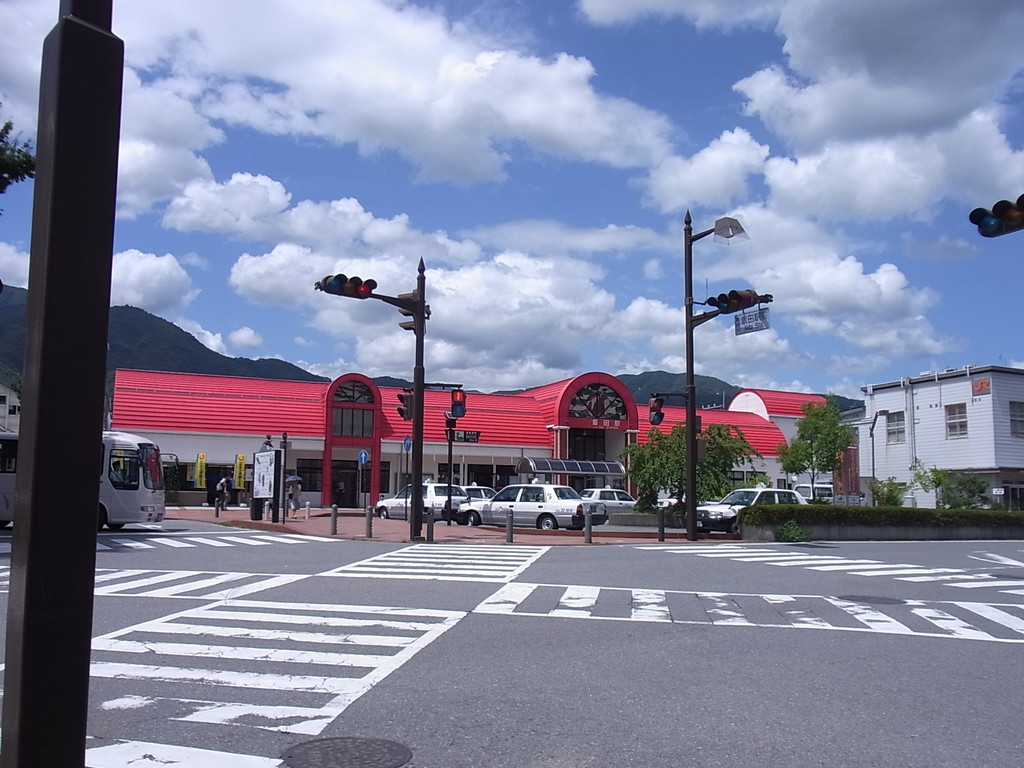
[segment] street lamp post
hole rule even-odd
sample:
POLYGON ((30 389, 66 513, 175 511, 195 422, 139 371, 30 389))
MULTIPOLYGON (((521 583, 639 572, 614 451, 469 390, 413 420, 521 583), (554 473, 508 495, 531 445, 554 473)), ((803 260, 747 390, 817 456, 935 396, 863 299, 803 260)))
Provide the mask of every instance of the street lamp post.
MULTIPOLYGON (((872 419, 869 429, 869 434, 871 445, 871 471, 872 481, 876 481, 875 454, 875 445, 874 434, 877 421, 880 416, 888 416, 889 411, 884 409, 876 411, 872 419)), ((878 506, 875 497, 874 488, 872 488, 872 506, 878 506)))
POLYGON ((687 209, 684 219, 684 280, 685 292, 684 305, 686 360, 685 388, 686 400, 686 478, 685 509, 687 540, 696 540, 696 507, 697 503, 696 478, 697 436, 699 429, 697 422, 694 368, 693 331, 695 327, 720 314, 718 310, 703 313, 695 319, 693 314, 692 247, 693 243, 713 234, 719 239, 729 240, 734 237, 747 238, 745 231, 736 219, 725 217, 716 220, 714 228, 693 234, 691 214, 687 209))

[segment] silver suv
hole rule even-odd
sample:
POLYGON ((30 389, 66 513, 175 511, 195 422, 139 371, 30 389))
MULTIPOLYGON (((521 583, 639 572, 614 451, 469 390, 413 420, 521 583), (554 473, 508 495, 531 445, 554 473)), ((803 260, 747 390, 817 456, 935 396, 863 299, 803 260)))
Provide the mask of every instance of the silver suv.
POLYGON ((579 529, 585 526, 585 512, 591 511, 593 526, 607 522, 607 512, 604 503, 583 499, 576 490, 568 486, 547 484, 520 484, 506 486, 488 501, 475 501, 456 514, 456 520, 461 523, 465 522, 471 525, 506 525, 508 510, 513 511, 513 525, 551 530, 561 527, 579 529))
MULTIPOLYGON (((400 492, 389 498, 384 498, 379 501, 375 509, 377 516, 381 518, 390 518, 407 519, 411 513, 411 497, 410 492, 411 486, 407 485, 400 492)), ((443 513, 448 500, 448 485, 439 483, 423 483, 423 510, 431 510, 434 514, 436 519, 442 519, 443 513)), ((461 505, 469 501, 465 491, 461 486, 451 485, 451 508, 455 513, 461 505)))

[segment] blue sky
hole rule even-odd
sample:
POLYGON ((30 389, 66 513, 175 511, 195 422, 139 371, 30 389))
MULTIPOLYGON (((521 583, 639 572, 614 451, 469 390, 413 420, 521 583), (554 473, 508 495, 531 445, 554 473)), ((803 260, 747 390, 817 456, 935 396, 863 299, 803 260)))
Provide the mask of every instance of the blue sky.
MULTIPOLYGON (((413 342, 394 307, 315 293, 313 282, 335 271, 378 280, 380 293, 411 291, 421 257, 427 267, 427 378, 489 391, 535 386, 596 369, 614 374, 684 369, 682 219, 688 208, 699 232, 723 215, 739 218, 751 239, 728 245, 704 239, 693 246, 696 300, 738 287, 773 294, 770 330, 735 336, 731 317, 716 318, 694 330, 696 371, 739 385, 860 396, 861 386, 966 364, 1024 366, 1014 318, 1024 234, 984 241, 966 219, 971 208, 1024 194, 1024 6, 1015 0, 859 0, 854 4, 825 0, 213 0, 114 0, 114 31, 125 43, 126 61, 112 303, 138 306, 175 323, 218 352, 237 357, 279 357, 328 378, 350 371, 411 378, 413 342)), ((23 139, 34 140, 41 41, 57 21, 58 1, 1 0, 0 9, 0 118, 13 120, 23 139)), ((21 182, 0 199, 0 277, 7 285, 27 285, 32 184, 21 182)))

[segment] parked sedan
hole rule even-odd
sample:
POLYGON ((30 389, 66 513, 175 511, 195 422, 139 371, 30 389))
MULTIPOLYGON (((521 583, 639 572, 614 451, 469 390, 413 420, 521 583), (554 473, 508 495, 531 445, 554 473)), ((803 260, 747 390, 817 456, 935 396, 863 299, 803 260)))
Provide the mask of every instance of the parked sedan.
POLYGON ((493 488, 481 486, 471 485, 469 486, 463 486, 463 490, 468 497, 470 502, 477 501, 485 501, 495 496, 497 492, 493 488))
POLYGON ((513 510, 513 525, 552 530, 561 527, 580 529, 584 527, 586 511, 591 512, 591 525, 599 525, 607 522, 607 512, 603 502, 584 500, 576 490, 568 486, 544 484, 507 485, 491 499, 466 505, 455 518, 460 522, 466 522, 471 525, 506 525, 508 510, 513 510))
POLYGON ((580 496, 585 499, 603 502, 608 512, 632 512, 637 500, 623 490, 608 488, 589 488, 580 491, 580 496))
POLYGON ((793 490, 762 488, 736 489, 725 496, 720 502, 700 505, 696 507, 697 517, 696 524, 698 529, 703 530, 729 532, 738 532, 738 512, 749 505, 760 504, 805 505, 809 502, 793 490))
MULTIPOLYGON (((400 492, 389 498, 380 499, 375 509, 378 516, 382 518, 392 518, 407 519, 411 513, 412 499, 410 493, 411 486, 407 485, 400 492)), ((423 510, 431 510, 434 514, 436 519, 441 519, 448 500, 448 483, 423 483, 423 510)), ((457 512, 460 506, 469 501, 465 491, 461 486, 451 485, 451 505, 453 510, 457 512)))

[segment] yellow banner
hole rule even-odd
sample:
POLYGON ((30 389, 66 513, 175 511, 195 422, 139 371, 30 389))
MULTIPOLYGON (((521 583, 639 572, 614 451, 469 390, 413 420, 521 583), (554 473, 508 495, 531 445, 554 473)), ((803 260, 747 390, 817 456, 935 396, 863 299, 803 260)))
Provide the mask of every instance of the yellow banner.
POLYGON ((244 478, 246 459, 246 454, 238 454, 236 458, 234 470, 233 486, 236 488, 244 488, 244 478))
POLYGON ((207 470, 206 453, 199 453, 197 457, 196 468, 195 487, 198 489, 206 489, 206 474, 207 470))

